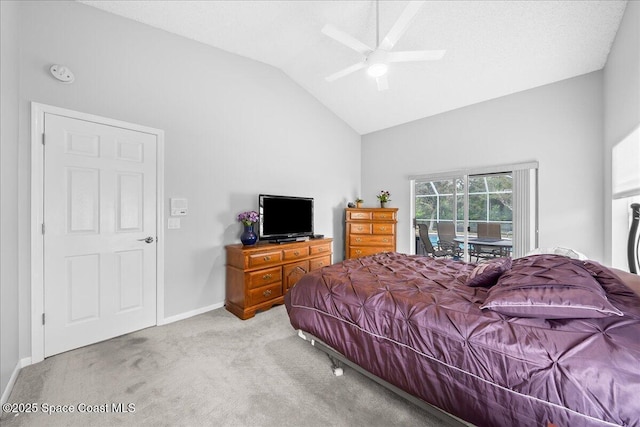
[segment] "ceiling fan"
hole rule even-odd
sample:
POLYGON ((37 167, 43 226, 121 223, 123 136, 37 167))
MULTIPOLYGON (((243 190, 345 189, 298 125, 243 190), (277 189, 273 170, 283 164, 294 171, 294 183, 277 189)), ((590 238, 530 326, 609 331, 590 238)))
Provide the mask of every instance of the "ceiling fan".
POLYGON ((321 29, 322 33, 365 56, 364 60, 326 77, 326 81, 331 82, 366 67, 369 75, 376 78, 377 86, 379 91, 388 89, 387 71, 389 67, 389 63, 398 62, 423 61, 438 60, 444 56, 446 50, 401 51, 394 52, 390 51, 404 33, 415 16, 426 1, 410 1, 398 19, 381 42, 379 36, 379 0, 376 1, 376 48, 374 49, 350 35, 328 24, 321 29))

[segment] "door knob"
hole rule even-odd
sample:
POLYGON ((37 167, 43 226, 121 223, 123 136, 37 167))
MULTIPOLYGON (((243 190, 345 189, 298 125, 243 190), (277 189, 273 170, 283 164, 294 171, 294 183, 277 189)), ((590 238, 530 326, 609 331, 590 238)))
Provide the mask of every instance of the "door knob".
POLYGON ((143 239, 138 239, 138 241, 143 241, 149 244, 154 242, 154 238, 150 236, 148 237, 147 237, 143 239))

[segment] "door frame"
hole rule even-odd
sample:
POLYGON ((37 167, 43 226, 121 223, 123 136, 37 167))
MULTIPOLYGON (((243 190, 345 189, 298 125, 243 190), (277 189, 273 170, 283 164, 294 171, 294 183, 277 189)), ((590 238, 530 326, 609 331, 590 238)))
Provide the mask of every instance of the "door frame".
POLYGON ((31 268, 31 363, 36 363, 44 360, 44 326, 42 320, 44 309, 44 235, 41 231, 44 217, 44 154, 43 143, 45 114, 53 114, 75 119, 147 133, 156 136, 157 145, 156 162, 156 233, 157 237, 156 254, 156 325, 164 324, 164 211, 163 207, 164 195, 164 131, 149 127, 39 103, 31 102, 31 217, 30 222, 31 246, 30 250, 31 268))

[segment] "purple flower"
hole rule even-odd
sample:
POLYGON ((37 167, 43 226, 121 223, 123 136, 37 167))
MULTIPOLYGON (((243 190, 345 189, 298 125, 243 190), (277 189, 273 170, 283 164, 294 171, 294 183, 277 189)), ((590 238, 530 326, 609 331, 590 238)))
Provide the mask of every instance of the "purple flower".
POLYGON ((237 217, 237 220, 241 222, 245 225, 251 225, 258 222, 259 220, 259 214, 255 211, 248 211, 240 213, 237 217))

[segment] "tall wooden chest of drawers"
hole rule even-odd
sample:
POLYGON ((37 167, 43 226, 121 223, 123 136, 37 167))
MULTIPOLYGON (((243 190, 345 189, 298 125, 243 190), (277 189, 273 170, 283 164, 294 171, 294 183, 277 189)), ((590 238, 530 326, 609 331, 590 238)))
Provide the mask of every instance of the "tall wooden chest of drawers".
POLYGON ((331 264, 332 260, 332 238, 312 239, 307 241, 278 244, 260 243, 254 246, 245 246, 238 244, 226 246, 226 292, 225 305, 227 310, 244 320, 253 317, 258 310, 266 310, 277 304, 282 304, 286 293, 304 274, 331 264))
POLYGON ((396 240, 397 208, 346 208, 346 214, 345 259, 356 258, 381 252, 396 251, 396 240))

